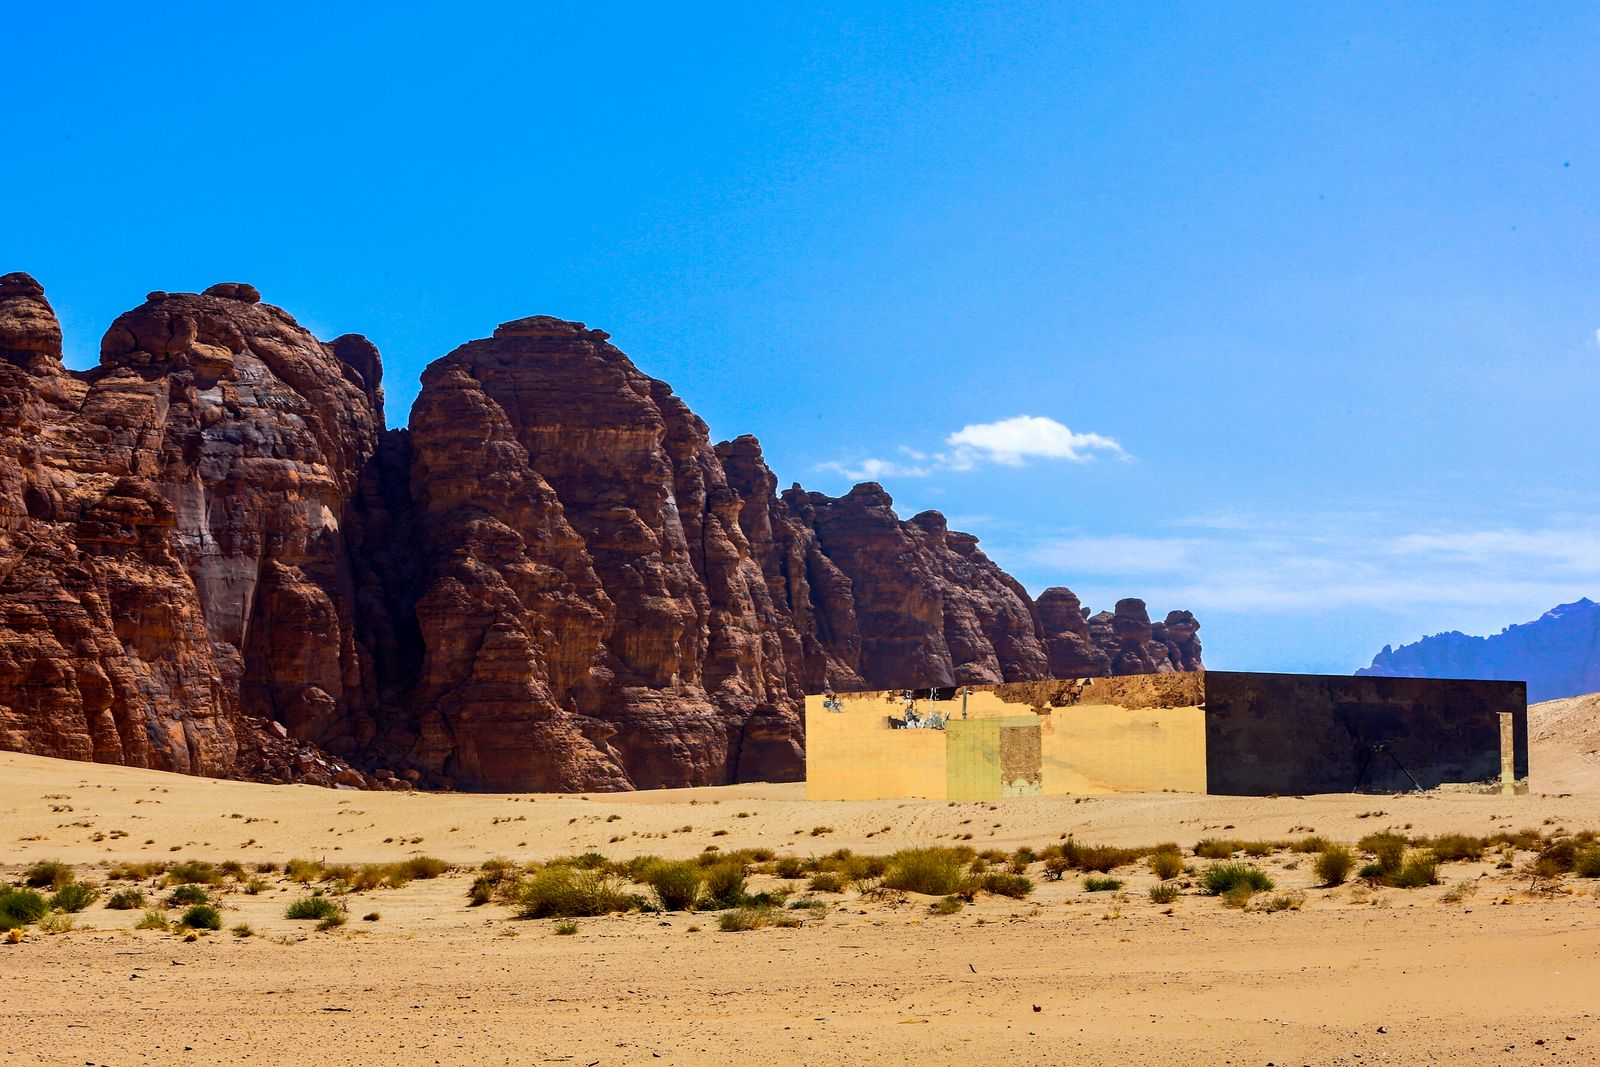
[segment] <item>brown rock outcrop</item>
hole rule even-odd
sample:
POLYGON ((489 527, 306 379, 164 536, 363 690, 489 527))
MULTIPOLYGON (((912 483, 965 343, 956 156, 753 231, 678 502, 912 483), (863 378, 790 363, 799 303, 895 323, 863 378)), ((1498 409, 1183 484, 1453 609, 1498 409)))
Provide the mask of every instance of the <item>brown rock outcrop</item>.
POLYGON ((383 431, 382 365, 375 346, 356 334, 321 343, 245 283, 220 283, 199 294, 155 293, 106 332, 97 369, 79 374, 62 368, 60 328, 40 286, 26 274, 0 276, 0 748, 182 771, 386 788, 613 789, 797 778, 803 771, 801 699, 805 692, 1009 681, 1199 667, 1198 624, 1184 611, 1152 625, 1138 600, 1092 619, 1067 589, 1048 589, 1037 602, 935 511, 900 520, 882 487, 868 482, 840 498, 778 486, 753 436, 712 446, 705 426, 665 384, 642 373, 600 331, 545 316, 512 321, 430 365, 406 431, 383 431))

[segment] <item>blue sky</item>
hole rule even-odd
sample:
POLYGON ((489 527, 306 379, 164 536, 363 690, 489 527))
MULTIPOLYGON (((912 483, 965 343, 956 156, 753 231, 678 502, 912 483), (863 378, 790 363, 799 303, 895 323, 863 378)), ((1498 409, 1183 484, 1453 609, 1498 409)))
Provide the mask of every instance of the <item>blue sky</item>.
POLYGON ((834 493, 873 473, 907 514, 937 506, 1033 590, 1067 583, 1097 609, 1126 594, 1198 612, 1213 667, 1352 671, 1381 647, 1442 629, 1488 632, 1600 589, 1600 488, 1595 481, 1595 402, 1600 393, 1600 64, 1594 60, 1600 10, 1584 5, 1351 5, 1318 14, 1298 5, 808 5, 769 15, 738 6, 479 5, 170 5, 26 5, 11 14, 0 269, 34 272, 62 316, 72 363, 91 365, 105 326, 146 292, 245 279, 323 336, 365 332, 385 354, 391 424, 402 424, 423 365, 507 318, 546 312, 603 327, 648 372, 671 382, 720 437, 755 432, 780 478, 834 493))

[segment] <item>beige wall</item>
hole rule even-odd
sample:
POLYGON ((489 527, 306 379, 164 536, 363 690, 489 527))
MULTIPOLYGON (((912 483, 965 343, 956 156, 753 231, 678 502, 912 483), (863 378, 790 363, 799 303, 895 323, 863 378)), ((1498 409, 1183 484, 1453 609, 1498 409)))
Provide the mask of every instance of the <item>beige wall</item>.
MULTIPOLYGON (((887 717, 905 714, 899 691, 839 695, 840 712, 825 710, 822 697, 807 697, 808 797, 815 799, 865 799, 906 796, 946 799, 990 799, 1004 796, 1131 791, 1206 792, 1206 738, 1198 687, 1177 676, 1163 676, 1161 687, 1071 683, 1027 684, 967 688, 964 721, 962 694, 932 706, 952 717, 947 731, 889 729, 887 717), (1037 752, 1037 769, 1021 766, 1037 752)), ((923 690, 913 706, 924 715, 931 707, 923 690)))
POLYGON ((822 708, 822 696, 806 698, 807 762, 807 798, 821 800, 914 797, 945 799, 946 790, 946 737, 941 730, 890 730, 887 716, 903 714, 903 706, 892 692, 839 695, 844 710, 835 713, 822 708))

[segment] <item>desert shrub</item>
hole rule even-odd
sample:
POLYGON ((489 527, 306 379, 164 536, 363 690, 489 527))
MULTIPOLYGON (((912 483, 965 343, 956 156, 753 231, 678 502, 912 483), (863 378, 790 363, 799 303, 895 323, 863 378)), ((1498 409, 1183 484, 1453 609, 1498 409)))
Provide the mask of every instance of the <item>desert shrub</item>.
POLYGON ((231 932, 234 937, 242 939, 256 935, 254 929, 248 924, 241 923, 231 928, 231 932))
POLYGON ((1524 851, 1539 851, 1544 846, 1544 837, 1538 829, 1526 828, 1518 831, 1500 831, 1487 838, 1486 843, 1492 845, 1507 845, 1514 849, 1524 851))
POLYGON ((1194 848, 1195 857, 1199 858, 1225 860, 1231 859, 1238 846, 1236 841, 1225 839, 1206 838, 1199 841, 1194 848))
POLYGON ((1059 854, 1044 859, 1044 872, 1047 880, 1058 881, 1062 879, 1066 873, 1072 869, 1071 861, 1063 855, 1059 854))
POLYGON ((1453 904, 1461 902, 1475 894, 1477 890, 1476 882, 1462 881, 1452 886, 1440 896, 1441 902, 1453 904))
POLYGON ((1265 841, 1241 841, 1236 843, 1238 849, 1253 858, 1260 858, 1270 855, 1275 852, 1289 847, 1289 842, 1265 841))
POLYGON ((941 915, 948 915, 958 913, 963 907, 965 902, 958 896, 953 894, 941 898, 929 905, 929 910, 932 914, 941 915))
POLYGON ((725 932, 740 932, 758 929, 768 925, 772 922, 772 913, 767 909, 761 908, 741 907, 723 913, 719 918, 719 929, 725 932))
POLYGON ((743 904, 746 898, 744 865, 737 861, 717 863, 705 869, 703 883, 705 896, 709 905, 715 908, 732 908, 743 904))
POLYGON ((590 852, 560 858, 551 861, 551 865, 564 866, 582 870, 601 870, 606 869, 610 866, 610 862, 603 854, 596 852, 590 852))
POLYGON ((1079 847, 1074 858, 1075 864, 1079 869, 1101 873, 1107 873, 1117 868, 1137 861, 1143 855, 1142 850, 1102 845, 1079 847))
POLYGON ((1361 850, 1372 854, 1377 865, 1385 878, 1399 871, 1404 859, 1406 840, 1398 835, 1388 832, 1366 835, 1358 843, 1361 850))
POLYGON ((199 861, 184 861, 171 866, 166 872, 166 880, 169 885, 194 884, 219 885, 224 879, 223 874, 211 863, 199 861))
POLYGON ((489 904, 494 897, 494 890, 500 879, 494 875, 486 874, 480 874, 471 884, 468 893, 470 908, 489 904))
POLYGON ((451 865, 439 858, 428 856, 410 857, 392 866, 409 879, 424 880, 435 879, 451 870, 451 865))
POLYGON ((292 920, 312 920, 321 921, 344 912, 343 905, 332 897, 320 895, 310 895, 292 901, 286 908, 285 917, 292 920))
POLYGON ((1211 865, 1201 875, 1201 887, 1203 892, 1209 895, 1223 895, 1240 886, 1246 886, 1252 891, 1264 891, 1274 888, 1274 882, 1266 872, 1246 864, 1233 862, 1224 862, 1211 865))
POLYGON ((1262 910, 1269 914, 1281 911, 1292 910, 1300 910, 1304 902, 1304 895, 1296 892, 1275 896, 1262 905, 1262 910))
POLYGON ((146 930, 153 929, 166 930, 169 925, 164 911, 157 909, 149 909, 136 925, 136 929, 146 930))
POLYGON ((188 908, 183 914, 180 921, 182 925, 191 929, 201 929, 214 931, 222 929, 222 917, 217 908, 207 904, 197 904, 188 908))
POLYGON ((112 910, 135 910, 146 906, 147 901, 144 893, 134 888, 125 888, 116 891, 109 898, 105 906, 112 910))
POLYGON ((346 881, 350 890, 357 893, 370 891, 388 885, 397 888, 405 884, 409 879, 405 878, 398 865, 368 864, 355 869, 346 881))
POLYGON ((264 875, 276 873, 279 869, 278 864, 272 861, 259 861, 254 864, 253 868, 256 873, 264 875))
POLYGON ((1148 896, 1152 903, 1161 904, 1169 904, 1176 900, 1179 894, 1179 889, 1177 885, 1170 882, 1166 882, 1149 887, 1148 896))
POLYGON ((1386 877, 1381 865, 1374 863, 1369 863, 1361 866, 1357 872, 1357 877, 1364 880, 1374 882, 1381 882, 1386 877))
POLYGON ((1150 869, 1155 876, 1163 880, 1173 879, 1182 873, 1184 864, 1182 855, 1175 850, 1168 851, 1163 849, 1153 853, 1147 858, 1150 869))
POLYGON ((820 871, 810 877, 807 886, 808 891, 837 893, 842 891, 843 883, 839 873, 832 871, 820 871))
POLYGON ((258 895, 267 889, 269 885, 265 880, 257 876, 251 876, 242 884, 242 891, 248 895, 258 895))
POLYGON ((184 883, 176 887, 166 900, 166 907, 178 907, 192 905, 203 905, 210 902, 210 898, 205 888, 200 885, 191 883, 184 883))
POLYGON ((1591 848, 1579 852, 1574 859, 1573 872, 1581 877, 1590 878, 1600 878, 1600 848, 1591 848))
POLYGON ((978 885, 985 892, 1014 899, 1025 899, 1035 888, 1032 880, 1023 875, 999 872, 988 872, 979 878, 978 885))
POLYGON ((699 896, 702 880, 702 871, 695 863, 682 861, 659 861, 644 872, 641 880, 652 889, 662 909, 668 911, 685 911, 692 910, 699 896))
POLYGON ((972 857, 957 849, 930 847, 900 850, 891 857, 883 876, 883 885, 890 889, 936 896, 945 896, 955 892, 962 882, 963 870, 972 857))
POLYGON ((804 864, 798 857, 790 856, 785 856, 776 860, 772 870, 775 876, 786 879, 797 879, 804 876, 805 872, 804 864))
POLYGON ((23 877, 23 882, 26 886, 34 888, 46 888, 57 891, 76 880, 72 865, 57 861, 39 861, 26 868, 23 877))
POLYGON ((60 934, 72 931, 75 926, 75 920, 73 914, 60 911, 52 911, 39 921, 38 928, 41 932, 48 934, 60 934))
POLYGON ((1534 862, 1534 871, 1542 877, 1551 878, 1573 870, 1580 850, 1576 842, 1569 839, 1548 842, 1542 847, 1534 862))
POLYGON ((1485 842, 1480 838, 1459 834, 1445 834, 1434 837, 1427 843, 1438 862, 1481 861, 1485 852, 1485 842))
POLYGON ((1320 835, 1314 835, 1302 838, 1292 843, 1290 847, 1293 852, 1300 854, 1318 853, 1323 851, 1332 843, 1320 835))
POLYGON ((586 917, 626 910, 635 900, 619 890, 610 875, 604 872, 561 865, 551 865, 543 868, 521 884, 518 905, 518 916, 528 919, 586 917))
POLYGON ((1340 885, 1347 880, 1354 863, 1354 855, 1347 846, 1336 844, 1328 844, 1318 853, 1313 870, 1320 883, 1326 886, 1340 885))
POLYGON ((554 933, 559 936, 568 936, 575 935, 579 930, 579 925, 574 921, 568 920, 564 920, 557 923, 554 927, 554 933))
POLYGON ((307 884, 320 880, 323 875, 323 864, 318 861, 294 858, 286 862, 283 867, 284 876, 291 881, 303 884, 307 884))
POLYGON ((50 897, 49 904, 52 909, 69 913, 81 912, 97 899, 100 894, 98 888, 82 883, 72 882, 63 886, 50 897))
POLYGON ((1254 887, 1247 883, 1239 883, 1221 894, 1221 899, 1226 907, 1240 909, 1245 908, 1256 891, 1254 887))
POLYGON ((49 912, 49 907, 44 897, 39 893, 31 889, 7 889, 0 892, 0 921, 7 921, 7 929, 17 926, 36 922, 49 912))
POLYGON ((233 860, 228 860, 218 865, 218 870, 227 877, 242 881, 247 876, 247 870, 243 863, 233 860))
POLYGON ((1086 892, 1095 892, 1112 891, 1122 888, 1124 882, 1115 878, 1104 876, 1091 875, 1084 878, 1083 885, 1086 892))
POLYGON ((108 880, 141 881, 154 878, 163 873, 168 865, 158 862, 135 862, 123 861, 112 866, 108 871, 106 876, 108 880))
POLYGON ((1389 885, 1399 888, 1413 888, 1438 884, 1437 861, 1431 852, 1424 850, 1416 850, 1407 855, 1398 870, 1387 876, 1386 880, 1389 885))

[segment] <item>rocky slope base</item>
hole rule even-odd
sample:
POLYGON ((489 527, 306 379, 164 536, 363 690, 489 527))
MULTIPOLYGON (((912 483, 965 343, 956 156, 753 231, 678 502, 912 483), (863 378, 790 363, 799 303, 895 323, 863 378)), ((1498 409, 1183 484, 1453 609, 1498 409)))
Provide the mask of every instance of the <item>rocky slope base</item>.
POLYGON ((384 430, 380 356, 360 335, 321 342, 245 283, 221 283, 200 294, 156 293, 111 325, 96 369, 74 373, 61 364, 61 329, 40 285, 26 274, 0 276, 0 749, 210 775, 407 789, 598 790, 794 779, 803 774, 802 696, 809 692, 1198 669, 1198 622, 1181 610, 1153 623, 1135 598, 1092 616, 1067 589, 1048 589, 1037 601, 932 510, 901 521, 881 486, 867 482, 839 499, 778 485, 752 436, 712 445, 705 425, 665 384, 643 374, 597 330, 545 316, 512 321, 428 366, 406 431, 384 430))
POLYGON ((1358 675, 1526 680, 1530 702, 1551 700, 1600 691, 1600 605, 1585 597, 1577 602, 1558 606, 1531 623, 1510 626, 1497 635, 1482 638, 1453 631, 1435 635, 1396 649, 1387 646, 1375 657, 1371 666, 1357 671, 1358 675))

